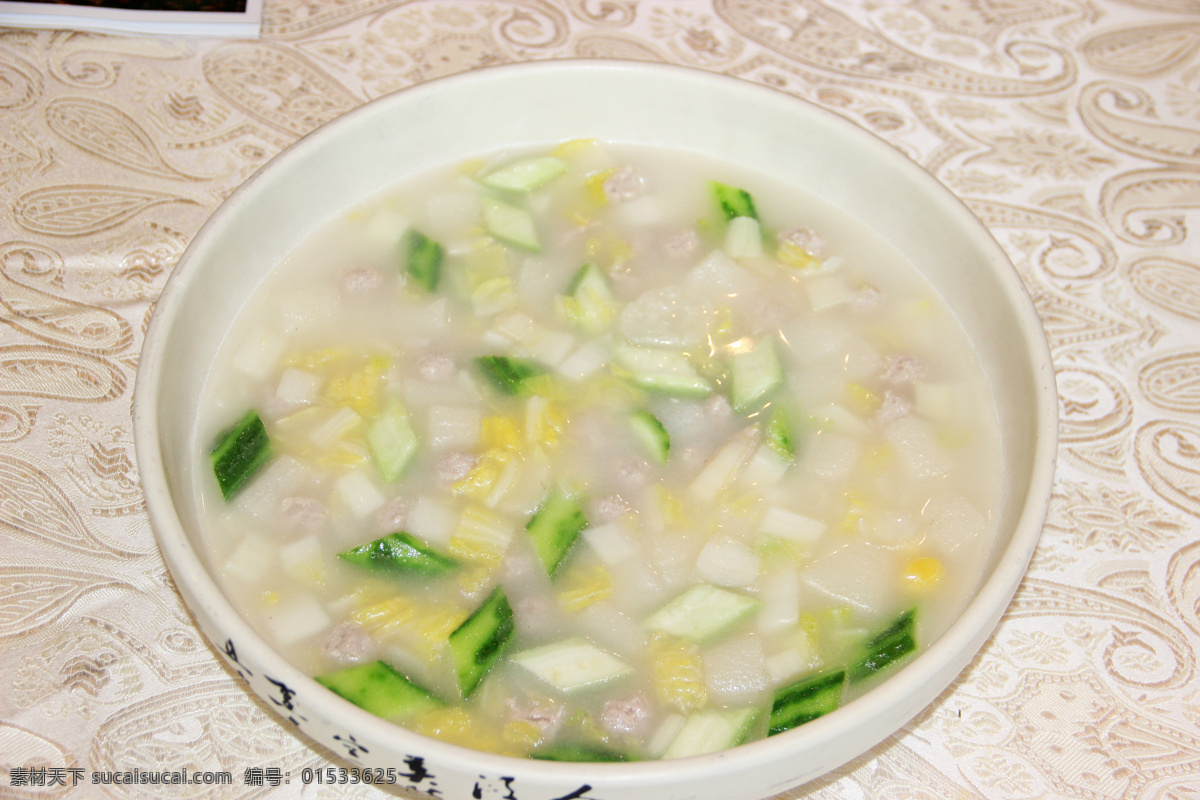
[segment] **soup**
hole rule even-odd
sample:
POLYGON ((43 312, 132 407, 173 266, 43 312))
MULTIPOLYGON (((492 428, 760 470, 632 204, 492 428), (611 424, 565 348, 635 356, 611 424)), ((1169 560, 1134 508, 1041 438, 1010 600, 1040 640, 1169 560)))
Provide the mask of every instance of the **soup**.
POLYGON ((546 152, 506 154, 423 175, 334 219, 288 258, 241 311, 205 389, 196 483, 210 557, 236 607, 287 658, 349 701, 422 734, 501 754, 573 761, 615 761, 696 755, 784 732, 837 708, 896 670, 951 623, 977 588, 990 548, 999 486, 997 424, 982 374, 955 319, 914 269, 865 227, 805 191, 689 154, 587 141, 566 142, 546 152))

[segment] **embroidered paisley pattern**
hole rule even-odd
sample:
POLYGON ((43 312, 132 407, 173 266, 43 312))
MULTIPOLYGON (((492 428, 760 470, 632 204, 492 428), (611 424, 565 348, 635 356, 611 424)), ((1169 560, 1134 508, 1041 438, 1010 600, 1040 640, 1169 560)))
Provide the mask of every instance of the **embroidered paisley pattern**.
MULTIPOLYGON (((214 646, 197 630, 156 551, 138 480, 129 418, 138 351, 157 298, 183 249, 217 206, 283 147, 370 99, 458 72, 520 61, 586 57, 669 63, 723 73, 818 105, 867 129, 910 157, 964 200, 1010 256, 1040 315, 1053 354, 1060 412, 1058 473, 1041 542, 1017 598, 977 658, 941 697, 881 746, 780 799, 1142 800, 1193 797, 1200 772, 1200 282, 1200 12, 1195 0, 914 0, 872 3, 828 0, 266 0, 261 38, 249 41, 195 40, 10 29, 0 32, 0 595, 0 663, 6 714, 0 728, 0 797, 75 797, 69 786, 11 787, 13 766, 98 770, 230 770, 236 788, 192 784, 171 795, 186 798, 387 798, 393 794, 368 785, 300 786, 301 769, 354 766, 350 740, 310 742, 243 685, 271 688, 264 670, 245 671, 232 641, 214 646), (246 786, 242 773, 251 766, 290 773, 290 784, 246 786)), ((114 798, 161 798, 161 786, 105 786, 114 798)), ((479 795, 500 797, 508 790, 481 782, 479 795)))

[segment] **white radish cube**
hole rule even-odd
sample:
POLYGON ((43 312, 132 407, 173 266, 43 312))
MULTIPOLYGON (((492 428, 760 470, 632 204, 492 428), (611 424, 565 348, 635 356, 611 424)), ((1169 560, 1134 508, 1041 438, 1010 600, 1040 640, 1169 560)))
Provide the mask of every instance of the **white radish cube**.
POLYGON ((273 568, 277 548, 262 535, 252 533, 245 536, 229 556, 224 568, 225 576, 244 583, 256 583, 264 577, 268 570, 273 568))
POLYGON ((576 344, 576 338, 567 333, 547 329, 537 340, 526 345, 529 353, 532 357, 550 366, 555 367, 561 364, 568 356, 576 344))
POLYGON ((619 518, 598 526, 585 529, 582 534, 585 541, 604 563, 611 566, 618 564, 637 554, 640 549, 626 525, 619 518))
POLYGON ((478 445, 482 413, 479 407, 471 406, 434 405, 430 407, 428 414, 428 439, 430 447, 434 450, 472 450, 478 445))
POLYGON ((737 478, 739 472, 757 445, 756 434, 743 430, 723 446, 693 480, 689 487, 689 492, 698 499, 709 501, 737 478))
POLYGON ((802 462, 805 469, 823 478, 837 480, 847 475, 856 465, 862 452, 863 444, 855 438, 830 431, 822 431, 808 440, 802 462))
POLYGON ((581 346, 556 366, 560 374, 572 380, 580 381, 595 373, 605 366, 608 362, 607 352, 604 348, 594 343, 588 343, 581 346))
POLYGON ((793 568, 783 568, 771 572, 764 576, 760 588, 759 596, 761 603, 757 619, 757 625, 760 632, 769 633, 796 625, 799 619, 800 589, 799 577, 793 568))
POLYGON ((741 481, 753 486, 766 487, 775 486, 785 475, 791 463, 782 458, 769 446, 764 444, 759 447, 746 465, 740 476, 741 481))
POLYGON ((827 275, 812 279, 806 287, 810 303, 814 311, 821 311, 838 306, 852 299, 854 293, 844 279, 836 275, 827 275))
POLYGON ((760 527, 761 534, 804 544, 811 544, 817 541, 825 531, 827 527, 825 523, 779 506, 772 506, 767 509, 760 527))
POLYGON ((444 547, 448 545, 458 524, 458 513, 450 506, 427 497, 420 497, 408 512, 405 525, 408 532, 435 547, 444 547))
POLYGON ((277 399, 289 406, 296 407, 309 405, 316 399, 324 381, 320 375, 296 368, 289 368, 283 373, 276 388, 275 395, 277 399))
POLYGON ((338 479, 334 485, 334 491, 347 507, 352 515, 358 519, 364 519, 380 509, 386 502, 386 498, 365 473, 360 471, 355 471, 347 474, 338 479))
POLYGON ((306 567, 320 559, 321 551, 319 540, 314 534, 287 544, 280 548, 280 562, 285 572, 294 578, 306 567))
POLYGON ((261 380, 266 379, 274 369, 283 354, 286 344, 284 337, 277 333, 264 327, 259 327, 249 333, 241 346, 234 355, 232 361, 234 367, 250 377, 261 380))
POLYGON ((703 655, 704 676, 707 690, 717 703, 730 704, 753 701, 756 696, 768 688, 769 682, 765 656, 760 639, 752 635, 744 635, 725 640, 706 650, 703 655))
POLYGON ((891 423, 884 432, 884 437, 901 466, 912 476, 918 478, 932 478, 946 475, 951 467, 952 461, 949 454, 938 442, 932 426, 928 421, 915 416, 905 416, 891 423))
POLYGON ((397 246, 407 231, 410 224, 408 216, 398 205, 390 203, 384 203, 370 216, 365 226, 365 231, 369 239, 384 248, 391 248, 397 246))
POLYGON ((277 643, 281 645, 289 645, 320 633, 331 625, 331 621, 318 600, 310 595, 304 594, 280 602, 267 613, 267 626, 277 643))
POLYGON ((740 541, 730 540, 726 541, 711 541, 701 550, 695 565, 697 574, 704 580, 717 586, 732 587, 750 587, 757 581, 759 570, 759 559, 749 547, 740 541))

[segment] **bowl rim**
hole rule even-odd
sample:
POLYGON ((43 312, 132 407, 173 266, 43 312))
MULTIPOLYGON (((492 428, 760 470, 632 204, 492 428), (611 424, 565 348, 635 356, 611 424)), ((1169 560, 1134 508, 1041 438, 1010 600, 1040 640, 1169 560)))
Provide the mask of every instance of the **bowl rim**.
POLYGON ((786 733, 715 753, 678 759, 613 764, 588 762, 585 770, 612 787, 657 779, 665 784, 682 770, 694 775, 711 776, 774 762, 799 749, 802 743, 837 738, 882 716, 888 718, 887 732, 859 750, 861 756, 886 738, 896 735, 909 720, 936 701, 976 656, 1003 616, 1021 583, 1038 542, 1050 500, 1057 454, 1058 406, 1051 353, 1037 310, 1015 267, 983 222, 946 185, 883 139, 834 112, 783 91, 737 77, 684 66, 632 60, 571 58, 491 66, 428 80, 366 102, 297 139, 274 156, 219 205, 189 243, 158 298, 143 343, 134 384, 132 414, 136 459, 149 517, 156 541, 190 613, 197 604, 265 669, 307 689, 305 701, 323 715, 376 740, 411 741, 430 758, 509 775, 580 776, 583 765, 497 755, 430 738, 377 717, 328 692, 275 651, 237 611, 193 547, 174 504, 159 443, 158 376, 174 321, 203 265, 205 253, 228 220, 252 200, 257 187, 270 181, 299 155, 319 147, 385 106, 411 104, 466 82, 516 79, 551 68, 586 72, 651 71, 672 80, 705 83, 759 96, 757 102, 777 104, 787 113, 805 113, 855 140, 858 146, 892 150, 896 168, 918 186, 934 193, 999 269, 993 270, 1020 322, 1020 346, 1032 361, 1037 389, 1033 463, 1009 544, 993 556, 994 568, 959 615, 939 637, 878 686, 831 713, 786 733))

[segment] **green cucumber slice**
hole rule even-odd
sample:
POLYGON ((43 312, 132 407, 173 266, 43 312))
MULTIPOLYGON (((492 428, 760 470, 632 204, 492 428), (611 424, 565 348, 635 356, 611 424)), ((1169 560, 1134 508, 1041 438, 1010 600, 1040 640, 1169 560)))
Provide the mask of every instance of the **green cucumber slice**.
POLYGON ((745 190, 716 181, 711 181, 711 188, 715 199, 725 220, 731 220, 737 217, 749 217, 757 220, 758 216, 752 196, 745 190))
POLYGON ((553 576, 579 535, 587 527, 587 520, 577 497, 566 493, 561 488, 555 488, 533 515, 526 526, 536 551, 548 575, 553 576))
POLYGON ((698 374, 684 353, 666 348, 637 346, 624 344, 617 347, 615 353, 618 362, 632 373, 631 381, 639 387, 669 395, 690 398, 706 398, 712 393, 712 385, 698 374))
POLYGON ((615 313, 615 299, 606 276, 594 263, 589 262, 579 269, 571 281, 565 296, 561 298, 561 306, 568 320, 585 332, 597 335, 608 327, 615 313))
POLYGON ((442 246, 418 231, 414 230, 409 235, 407 270, 414 281, 426 291, 431 292, 435 291, 439 283, 443 258, 442 246))
POLYGON ((698 712, 688 718, 663 755, 664 758, 675 758, 706 754, 725 750, 744 743, 756 725, 762 710, 756 707, 733 709, 717 709, 698 712))
POLYGON ((526 157, 511 162, 484 176, 481 181, 484 185, 498 190, 518 192, 529 192, 543 185, 568 170, 566 162, 554 156, 526 157))
POLYGON ((765 442, 772 452, 788 463, 794 461, 796 450, 793 427, 790 414, 783 407, 776 407, 772 412, 765 431, 765 442))
POLYGON ((486 195, 482 201, 485 227, 490 234, 500 240, 532 252, 540 252, 541 246, 532 214, 527 210, 486 195))
POLYGON ((366 432, 366 440, 374 462, 384 480, 392 483, 402 477, 413 461, 418 451, 418 438, 413 430, 406 409, 398 402, 392 402, 387 405, 379 417, 372 421, 366 432))
POLYGON ((338 554, 339 558, 351 564, 381 572, 418 576, 432 576, 446 573, 458 567, 457 561, 430 548, 409 533, 401 531, 390 534, 363 545, 338 554))
POLYGON ((642 410, 631 415, 630 421, 633 431, 647 453, 658 463, 665 463, 668 459, 670 448, 670 436, 660 420, 648 411, 642 410))
POLYGON ((631 673, 633 668, 622 660, 582 639, 572 638, 525 650, 512 656, 511 661, 523 667, 561 692, 567 693, 600 685, 631 673))
POLYGON ((585 744, 569 743, 565 744, 556 744, 549 748, 535 751, 528 756, 533 759, 565 762, 588 763, 605 763, 626 762, 631 760, 628 755, 612 749, 585 744))
POLYGON ((236 423, 221 434, 210 454, 214 474, 224 499, 228 501, 242 489, 248 480, 262 468, 271 456, 271 443, 264 424, 256 410, 250 410, 236 423))
POLYGON ((732 386, 730 402, 736 413, 743 414, 756 410, 767 396, 783 384, 784 378, 783 371, 770 340, 763 340, 756 343, 751 350, 734 354, 731 363, 731 378, 732 386))
POLYGON ((774 694, 769 725, 768 736, 775 735, 799 726, 830 712, 839 707, 846 682, 846 671, 840 669, 799 680, 778 689, 774 694))
POLYGON ((862 656, 847 667, 848 680, 853 683, 865 680, 901 660, 916 650, 917 646, 915 634, 916 608, 903 612, 886 628, 866 642, 862 656))
POLYGON ((525 394, 527 390, 525 382, 530 378, 546 374, 547 370, 543 365, 532 359, 496 355, 498 356, 483 356, 475 359, 476 366, 495 388, 503 394, 515 396, 525 394))
POLYGON ((389 664, 381 660, 349 667, 314 677, 317 682, 352 703, 377 716, 387 719, 412 716, 423 711, 442 706, 442 702, 429 692, 414 683, 389 664))
POLYGON ((642 622, 643 627, 651 631, 659 631, 700 643, 714 639, 732 627, 758 607, 760 602, 755 598, 708 584, 697 584, 669 602, 642 622))
POLYGON ((449 635, 449 644, 461 694, 464 700, 470 696, 510 643, 515 627, 513 611, 502 588, 496 588, 483 603, 457 628, 449 635))

